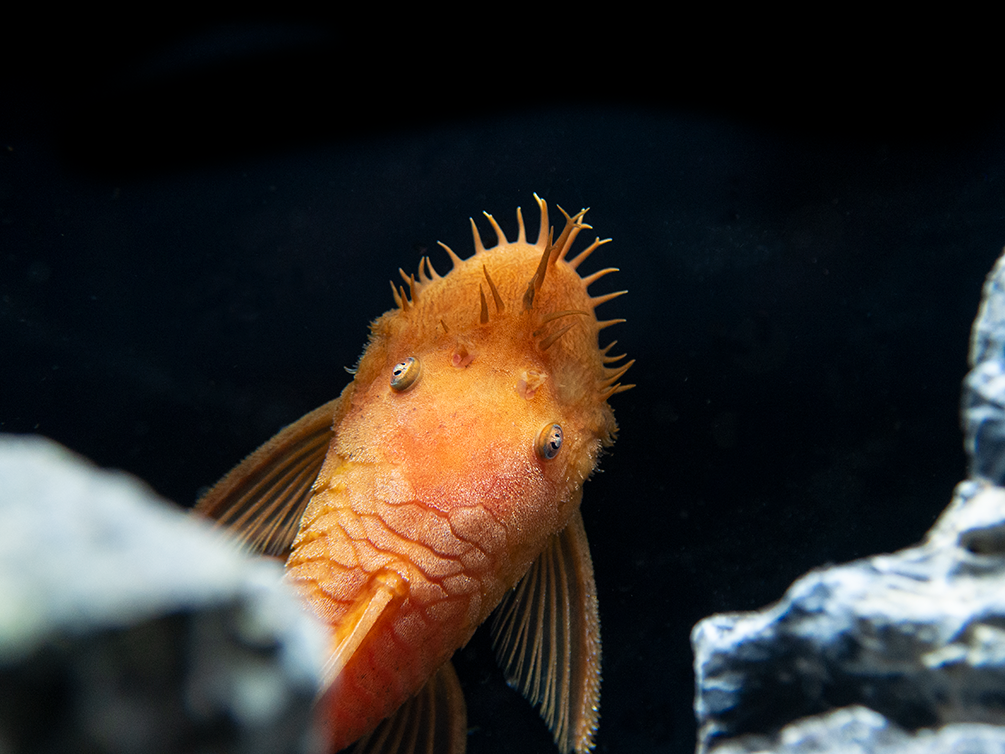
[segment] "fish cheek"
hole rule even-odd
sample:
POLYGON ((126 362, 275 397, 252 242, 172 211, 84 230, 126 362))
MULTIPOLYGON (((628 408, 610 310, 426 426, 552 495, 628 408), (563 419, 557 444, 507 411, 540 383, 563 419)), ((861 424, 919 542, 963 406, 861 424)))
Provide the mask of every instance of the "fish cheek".
POLYGON ((435 356, 422 355, 400 358, 380 371, 378 377, 354 394, 352 409, 337 429, 340 451, 357 460, 403 464, 415 451, 414 443, 409 439, 423 423, 421 416, 432 398, 440 388, 438 376, 443 371, 437 365, 435 356))

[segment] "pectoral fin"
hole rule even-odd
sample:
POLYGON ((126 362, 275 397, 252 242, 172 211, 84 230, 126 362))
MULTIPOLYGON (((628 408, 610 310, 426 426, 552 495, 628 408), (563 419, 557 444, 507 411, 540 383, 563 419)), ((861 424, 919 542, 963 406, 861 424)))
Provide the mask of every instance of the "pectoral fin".
POLYGON ((496 655, 510 685, 517 688, 536 706, 547 723, 561 752, 583 754, 591 749, 599 715, 600 673, 600 635, 598 606, 591 558, 581 515, 577 509, 566 528, 554 537, 524 577, 499 605, 492 627, 496 655))
POLYGON ((466 708, 460 684, 452 664, 448 660, 427 682, 418 694, 403 704, 394 714, 387 718, 371 733, 360 740, 353 749, 353 754, 464 754, 466 743, 466 708))
POLYGON ((388 570, 375 575, 371 580, 368 589, 361 594, 347 614, 341 619, 332 637, 333 641, 332 652, 323 669, 324 686, 325 690, 334 683, 392 603, 401 601, 408 593, 408 583, 398 574, 388 570))
POLYGON ((285 558, 296 535, 302 515, 310 499, 312 487, 325 459, 332 436, 334 419, 342 397, 322 406, 285 428, 249 456, 222 479, 198 502, 195 512, 217 520, 220 525, 230 530, 253 552, 285 558))

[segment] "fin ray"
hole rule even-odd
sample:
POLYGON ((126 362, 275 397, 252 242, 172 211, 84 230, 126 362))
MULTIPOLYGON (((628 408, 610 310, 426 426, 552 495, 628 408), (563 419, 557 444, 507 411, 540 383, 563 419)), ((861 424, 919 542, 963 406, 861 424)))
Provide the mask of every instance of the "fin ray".
POLYGON ((201 498, 194 509, 196 513, 217 521, 218 525, 233 532, 242 543, 255 553, 285 557, 296 535, 302 514, 310 499, 312 488, 326 456, 332 435, 334 418, 341 398, 337 398, 311 412, 285 428, 255 451, 222 479, 201 498))
POLYGON ((600 639, 599 616, 591 557, 579 507, 564 530, 554 537, 519 584, 504 599, 496 613, 492 628, 496 656, 509 682, 536 706, 548 725, 561 752, 583 754, 591 749, 599 715, 600 665, 600 639))
POLYGON ((374 731, 361 739, 352 750, 352 754, 464 754, 466 745, 466 709, 462 689, 452 664, 448 661, 433 674, 417 695, 403 704, 394 714, 382 721, 374 731))
POLYGON ((327 660, 324 667, 324 685, 326 689, 334 683, 350 660, 366 639, 381 617, 395 599, 407 592, 407 585, 401 577, 391 570, 377 575, 374 579, 371 591, 357 600, 350 614, 339 623, 339 628, 349 629, 336 638, 331 656, 327 660))

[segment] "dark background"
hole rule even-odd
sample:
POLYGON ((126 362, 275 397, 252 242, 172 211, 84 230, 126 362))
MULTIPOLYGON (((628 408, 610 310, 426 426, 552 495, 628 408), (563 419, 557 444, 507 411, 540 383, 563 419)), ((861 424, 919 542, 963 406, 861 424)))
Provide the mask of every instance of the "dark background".
MULTIPOLYGON (((631 291, 600 311, 629 321, 607 331, 638 362, 628 375, 639 387, 613 399, 622 435, 585 492, 584 514, 594 554, 604 638, 604 680, 599 752, 686 752, 694 746, 690 628, 709 613, 764 607, 808 568, 904 547, 921 538, 966 472, 957 413, 969 332, 983 280, 1005 241, 1005 118, 961 61, 931 60, 928 48, 846 54, 834 66, 812 38, 768 61, 758 55, 767 42, 631 58, 637 39, 608 44, 530 37, 516 62, 490 57, 490 38, 448 49, 410 32, 363 45, 352 28, 256 19, 146 23, 124 35, 97 22, 55 35, 27 29, 24 50, 4 84, 0 115, 0 431, 46 434, 105 466, 127 469, 183 506, 272 433, 340 392, 365 342, 368 322, 392 306, 387 280, 428 252, 441 271, 448 267, 438 239, 465 256, 472 251, 467 218, 487 209, 512 235, 518 204, 537 227, 532 191, 572 212, 586 205, 596 234, 613 238, 584 267, 621 267, 593 289, 631 291)), ((495 670, 486 636, 479 635, 457 660, 469 703, 469 752, 554 752, 544 725, 495 670)))

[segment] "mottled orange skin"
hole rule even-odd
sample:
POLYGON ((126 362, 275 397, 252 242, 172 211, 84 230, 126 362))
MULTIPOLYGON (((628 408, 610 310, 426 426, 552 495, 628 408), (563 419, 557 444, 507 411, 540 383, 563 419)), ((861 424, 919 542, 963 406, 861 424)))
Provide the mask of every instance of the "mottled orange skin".
POLYGON ((543 233, 535 245, 520 240, 479 251, 443 277, 424 278, 411 299, 373 322, 371 338, 336 413, 334 437, 287 563, 288 575, 310 605, 332 627, 334 648, 352 629, 373 593, 389 590, 393 598, 320 702, 335 749, 348 745, 374 727, 420 689, 430 675, 468 639, 578 507, 583 484, 617 427, 602 392, 607 375, 597 343, 598 325, 584 282, 557 248, 529 310, 523 298, 548 243, 543 233), (409 356, 420 360, 422 372, 416 384, 402 393, 390 387, 391 369, 409 356), (557 457, 546 461, 535 449, 541 428, 556 421, 564 428, 564 443, 557 457), (540 346, 545 337, 571 323, 575 326, 544 351, 540 346), (497 287, 505 309, 498 312, 482 265, 497 287), (482 324, 480 287, 487 300, 488 322, 482 324), (545 322, 548 314, 568 310, 581 312, 545 322))

